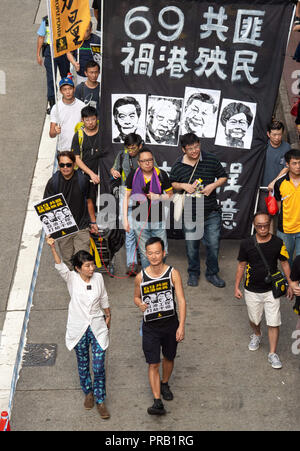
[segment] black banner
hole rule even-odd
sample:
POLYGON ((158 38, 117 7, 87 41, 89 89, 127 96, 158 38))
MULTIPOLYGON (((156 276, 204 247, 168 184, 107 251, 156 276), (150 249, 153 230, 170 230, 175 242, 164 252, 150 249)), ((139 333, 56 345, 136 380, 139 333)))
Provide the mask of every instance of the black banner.
POLYGON ((175 1, 157 0, 104 0, 103 41, 103 63, 100 123, 102 128, 101 145, 107 155, 102 162, 102 180, 108 183, 110 169, 117 154, 122 148, 124 136, 132 132, 139 133, 153 152, 160 167, 168 172, 176 159, 182 154, 179 143, 179 135, 191 131, 200 136, 202 149, 216 154, 228 173, 228 182, 219 190, 218 197, 222 207, 222 238, 243 238, 250 233, 250 219, 264 165, 266 142, 266 127, 272 116, 282 71, 293 9, 293 4, 289 0, 215 1, 179 0, 175 1))

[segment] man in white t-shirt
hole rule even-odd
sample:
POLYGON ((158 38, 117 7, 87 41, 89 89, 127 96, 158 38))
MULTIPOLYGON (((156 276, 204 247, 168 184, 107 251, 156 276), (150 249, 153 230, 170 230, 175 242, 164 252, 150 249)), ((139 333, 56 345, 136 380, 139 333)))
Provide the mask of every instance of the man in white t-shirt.
POLYGON ((75 89, 74 84, 71 78, 62 78, 59 84, 60 91, 62 95, 62 99, 58 101, 56 105, 53 106, 50 116, 50 130, 49 134, 52 139, 58 136, 58 150, 60 151, 71 150, 71 146, 74 133, 74 129, 77 123, 81 121, 81 111, 85 106, 84 102, 81 101, 75 97, 75 89))

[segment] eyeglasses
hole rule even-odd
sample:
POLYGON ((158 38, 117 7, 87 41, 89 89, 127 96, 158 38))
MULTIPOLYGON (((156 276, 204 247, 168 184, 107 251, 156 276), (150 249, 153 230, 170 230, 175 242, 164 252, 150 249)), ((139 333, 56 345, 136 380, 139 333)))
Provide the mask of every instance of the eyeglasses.
POLYGON ((200 150, 200 143, 199 143, 192 145, 188 145, 185 147, 185 151, 190 152, 196 151, 200 150))
POLYGON ((264 224, 259 224, 253 226, 258 229, 269 228, 270 224, 271 223, 268 223, 264 224))
POLYGON ((140 163, 149 163, 153 162, 153 158, 149 159, 143 160, 139 160, 140 163))
POLYGON ((62 168, 66 167, 69 168, 73 166, 73 163, 59 163, 59 167, 62 168))

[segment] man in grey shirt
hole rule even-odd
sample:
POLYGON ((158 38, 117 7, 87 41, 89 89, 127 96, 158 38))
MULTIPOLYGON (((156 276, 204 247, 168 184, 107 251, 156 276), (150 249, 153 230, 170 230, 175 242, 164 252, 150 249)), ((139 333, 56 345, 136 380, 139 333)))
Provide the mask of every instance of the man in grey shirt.
POLYGON ((100 85, 98 79, 100 71, 100 67, 98 63, 91 59, 86 65, 84 74, 85 73, 87 80, 80 83, 76 86, 75 93, 75 97, 85 103, 86 106, 90 106, 95 107, 99 115, 100 85))
POLYGON ((266 151, 265 166, 262 181, 260 185, 261 187, 265 187, 265 190, 261 190, 258 203, 258 210, 267 212, 265 201, 265 198, 269 192, 273 193, 274 185, 277 179, 286 174, 288 170, 286 166, 284 155, 290 148, 290 144, 283 140, 284 125, 281 121, 274 120, 268 125, 267 134, 269 139, 266 151))

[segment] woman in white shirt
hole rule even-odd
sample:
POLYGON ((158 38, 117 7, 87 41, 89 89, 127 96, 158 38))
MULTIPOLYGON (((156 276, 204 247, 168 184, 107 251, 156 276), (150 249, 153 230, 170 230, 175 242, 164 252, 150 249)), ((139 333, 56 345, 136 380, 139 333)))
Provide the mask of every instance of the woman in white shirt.
POLYGON ((111 317, 107 294, 102 275, 95 272, 95 265, 93 256, 85 251, 79 251, 73 257, 73 263, 74 271, 70 271, 62 261, 55 248, 55 240, 47 236, 47 242, 51 249, 55 263, 55 267, 67 284, 68 290, 71 297, 69 305, 66 335, 66 345, 69 350, 75 349, 77 360, 81 388, 85 394, 84 408, 91 409, 94 405, 95 400, 101 418, 106 419, 110 417, 109 413, 105 405, 104 400, 106 396, 105 383, 105 351, 108 347, 109 341, 108 331, 110 327, 110 323, 111 317), (91 344, 92 350, 92 364, 94 376, 94 383, 92 383, 90 372, 89 349, 91 344))

